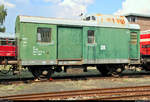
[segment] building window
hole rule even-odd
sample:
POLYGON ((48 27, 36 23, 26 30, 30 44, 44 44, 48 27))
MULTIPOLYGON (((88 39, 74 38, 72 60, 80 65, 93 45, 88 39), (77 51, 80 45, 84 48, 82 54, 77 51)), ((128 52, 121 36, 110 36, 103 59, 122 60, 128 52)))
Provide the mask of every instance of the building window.
POLYGON ((137 21, 137 17, 127 17, 128 21, 131 22, 136 22, 137 21))
POLYGON ((137 43, 137 33, 135 32, 131 32, 131 44, 132 44, 136 45, 137 43))
POLYGON ((135 17, 131 17, 131 22, 136 22, 137 18, 135 17))
POLYGON ((40 42, 51 42, 51 28, 38 28, 37 31, 37 41, 40 42))
POLYGON ((95 43, 95 39, 94 30, 88 30, 88 43, 91 44, 95 43))

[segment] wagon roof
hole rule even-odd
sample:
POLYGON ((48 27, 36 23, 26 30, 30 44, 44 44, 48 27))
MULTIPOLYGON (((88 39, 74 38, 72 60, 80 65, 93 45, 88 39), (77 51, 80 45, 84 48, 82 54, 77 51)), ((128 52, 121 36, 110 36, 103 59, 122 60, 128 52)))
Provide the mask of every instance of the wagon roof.
POLYGON ((19 16, 19 18, 20 22, 24 22, 37 23, 52 24, 61 25, 78 26, 88 26, 103 27, 108 27, 123 28, 136 29, 140 29, 139 25, 135 25, 135 24, 133 25, 128 23, 127 19, 123 16, 110 16, 110 18, 105 18, 109 16, 102 16, 104 17, 100 19, 103 19, 103 21, 99 19, 95 21, 91 21, 77 20, 66 19, 56 18, 49 18, 43 17, 27 16, 19 16), (104 21, 105 20, 107 21, 104 21))
POLYGON ((0 31, 0 38, 10 38, 14 39, 15 38, 15 34, 5 33, 1 33, 0 31))

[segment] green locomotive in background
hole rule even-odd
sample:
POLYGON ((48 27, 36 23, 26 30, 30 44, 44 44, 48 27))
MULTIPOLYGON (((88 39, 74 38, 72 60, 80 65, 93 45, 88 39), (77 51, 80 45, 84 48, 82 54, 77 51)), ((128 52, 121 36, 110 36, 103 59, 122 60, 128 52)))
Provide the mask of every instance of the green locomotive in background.
POLYGON ((35 77, 40 77, 42 74, 49 78, 52 73, 56 71, 57 72, 61 72, 63 67, 65 71, 69 68, 82 68, 86 71, 87 66, 96 66, 99 71, 104 75, 112 74, 113 75, 117 75, 122 72, 125 68, 136 67, 140 64, 140 26, 133 24, 129 24, 126 18, 122 16, 116 16, 96 14, 95 15, 91 15, 83 17, 82 20, 57 19, 55 18, 34 17, 28 16, 18 16, 16 20, 15 32, 17 37, 17 60, 19 65, 28 68, 32 72, 35 77))

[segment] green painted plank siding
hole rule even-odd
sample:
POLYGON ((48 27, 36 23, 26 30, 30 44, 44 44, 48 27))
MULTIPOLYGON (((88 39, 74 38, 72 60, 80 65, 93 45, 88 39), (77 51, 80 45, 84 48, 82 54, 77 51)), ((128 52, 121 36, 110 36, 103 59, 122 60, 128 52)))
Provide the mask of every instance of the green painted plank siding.
POLYGON ((133 59, 140 59, 140 34, 139 30, 130 30, 130 58, 133 59), (137 35, 137 43, 136 44, 132 44, 131 42, 132 38, 131 37, 131 33, 136 33, 137 35))
POLYGON ((58 59, 78 59, 82 58, 82 28, 68 27, 59 27, 58 30, 58 59))
POLYGON ((139 30, 133 30, 121 28, 96 27, 75 27, 67 26, 63 27, 60 25, 43 24, 33 23, 21 23, 19 22, 19 18, 17 18, 16 23, 16 34, 18 38, 18 43, 19 59, 22 61, 37 61, 35 60, 42 61, 55 61, 58 59, 65 59, 63 60, 70 59, 78 59, 82 58, 84 60, 93 60, 93 61, 106 59, 114 60, 119 59, 136 59, 134 58, 140 59, 140 54, 139 49, 140 51, 139 38, 139 30), (37 29, 38 27, 51 28, 52 40, 50 43, 43 43, 37 42, 37 29), (95 33, 95 43, 93 44, 88 44, 88 30, 93 30, 95 33), (137 32, 138 36, 138 41, 136 45, 131 45, 130 42, 131 38, 130 37, 130 32, 137 32))
POLYGON ((56 47, 57 43, 56 40, 57 36, 56 31, 57 28, 56 25, 42 24, 26 23, 21 23, 20 34, 20 40, 19 44, 20 58, 22 61, 30 61, 39 60, 43 61, 52 60, 56 60, 57 54, 56 56, 57 49, 57 45, 56 47), (51 30, 52 33, 51 38, 52 36, 52 41, 49 43, 47 43, 37 42, 37 29, 38 27, 49 28, 51 28, 52 32, 51 30))
POLYGON ((130 34, 128 29, 111 28, 96 28, 84 27, 84 39, 85 37, 84 46, 84 50, 82 51, 86 52, 84 54, 84 59, 88 59, 89 60, 94 59, 92 60, 99 59, 128 59, 129 57, 129 48, 130 34), (94 30, 95 32, 95 44, 88 44, 87 39, 87 34, 88 30, 94 30))

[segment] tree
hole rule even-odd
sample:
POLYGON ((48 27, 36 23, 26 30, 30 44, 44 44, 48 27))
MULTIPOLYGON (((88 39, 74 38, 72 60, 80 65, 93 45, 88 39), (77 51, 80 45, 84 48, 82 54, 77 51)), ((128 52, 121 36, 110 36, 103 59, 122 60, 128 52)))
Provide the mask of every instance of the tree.
POLYGON ((5 32, 5 28, 3 24, 4 24, 5 19, 7 15, 7 9, 5 9, 4 5, 0 5, 0 32, 5 32))

